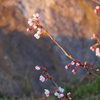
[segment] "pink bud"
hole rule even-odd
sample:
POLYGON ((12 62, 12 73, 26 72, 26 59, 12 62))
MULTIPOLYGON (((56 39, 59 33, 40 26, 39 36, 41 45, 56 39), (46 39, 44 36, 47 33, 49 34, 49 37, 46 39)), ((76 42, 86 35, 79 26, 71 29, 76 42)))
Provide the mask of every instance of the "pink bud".
POLYGON ((100 49, 98 48, 96 48, 96 56, 100 57, 100 49))
POLYGON ((78 62, 77 61, 76 66, 80 66, 80 63, 78 62))
POLYGON ((93 38, 96 38, 96 36, 97 35, 93 34, 93 38))
POLYGON ((88 69, 88 66, 84 66, 85 69, 88 69))
POLYGON ((98 10, 96 9, 94 9, 94 13, 97 14, 98 12, 98 10))
POLYGON ((76 74, 77 70, 76 68, 72 70, 73 74, 76 74))
POLYGON ((96 71, 99 71, 99 69, 96 69, 96 71))
POLYGON ((90 46, 90 50, 94 51, 96 48, 94 45, 92 46, 90 46))
POLYGON ((65 66, 65 69, 69 69, 70 68, 70 64, 69 64, 65 66))
POLYGON ((94 9, 100 10, 100 6, 96 6, 96 8, 94 9))
POLYGON ((93 40, 97 38, 97 37, 94 33, 92 38, 91 36, 92 41, 93 40))
POLYGON ((51 93, 50 92, 48 89, 44 89, 45 92, 43 93, 47 96, 45 97, 49 97, 51 93))
POLYGON ((32 31, 32 27, 28 27, 27 29, 27 33, 28 32, 32 31))
POLYGON ((67 92, 67 96, 70 97, 71 95, 70 91, 68 94, 67 92))
POLYGON ((72 100, 71 96, 69 99, 70 100, 72 100))
POLYGON ((97 14, 99 12, 100 8, 100 6, 96 6, 94 10, 94 13, 97 14))
POLYGON ((38 28, 38 25, 35 24, 34 26, 33 24, 33 28, 36 29, 38 28))
POLYGON ((71 65, 75 65, 76 61, 72 61, 71 64, 71 65))
POLYGON ((38 33, 34 34, 34 36, 36 39, 40 39, 40 38, 42 35, 42 33, 38 33))
POLYGON ((35 66, 36 71, 37 70, 40 70, 41 68, 41 67, 37 65, 38 66, 35 66))

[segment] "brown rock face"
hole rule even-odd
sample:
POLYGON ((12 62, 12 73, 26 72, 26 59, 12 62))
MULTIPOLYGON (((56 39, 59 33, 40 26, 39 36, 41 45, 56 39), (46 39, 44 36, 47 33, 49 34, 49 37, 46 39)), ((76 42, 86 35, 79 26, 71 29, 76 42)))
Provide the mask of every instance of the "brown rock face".
MULTIPOLYGON (((67 72, 64 68, 64 66, 68 64, 71 60, 69 58, 65 57, 61 50, 46 36, 44 36, 39 40, 35 40, 34 35, 35 31, 28 33, 26 31, 27 26, 28 28, 27 19, 27 18, 31 16, 32 14, 37 12, 40 13, 41 19, 41 23, 44 27, 63 48, 71 55, 77 60, 83 61, 81 62, 87 61, 90 63, 94 63, 98 65, 99 63, 98 57, 95 56, 93 52, 89 50, 90 46, 94 43, 90 39, 93 33, 97 34, 99 25, 98 23, 98 19, 96 15, 94 15, 92 7, 94 7, 95 6, 90 3, 86 2, 83 0, 49 0, 0 0, 0 92, 4 95, 17 97, 21 96, 24 92, 24 85, 26 80, 28 80, 27 84, 27 93, 29 93, 33 90, 35 95, 39 95, 43 93, 43 89, 48 87, 48 85, 51 89, 53 85, 50 81, 43 83, 38 80, 41 73, 40 71, 35 71, 34 66, 39 65, 43 66, 47 68, 49 72, 56 82, 63 85, 67 85, 70 81, 72 77, 72 66, 67 72)), ((84 70, 80 68, 77 73, 76 77, 79 78, 85 74, 84 70)))

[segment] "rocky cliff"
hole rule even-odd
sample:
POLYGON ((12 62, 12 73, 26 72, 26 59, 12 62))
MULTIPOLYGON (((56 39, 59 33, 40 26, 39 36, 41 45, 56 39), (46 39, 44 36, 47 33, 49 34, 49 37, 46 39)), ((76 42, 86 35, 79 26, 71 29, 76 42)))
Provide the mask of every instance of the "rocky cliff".
MULTIPOLYGON (((69 58, 65 57, 61 50, 45 35, 41 39, 37 40, 34 37, 34 35, 35 31, 34 31, 30 33, 26 32, 26 28, 28 27, 27 20, 32 14, 37 12, 40 14, 41 18, 40 22, 44 27, 61 46, 65 49, 68 54, 72 55, 75 59, 80 60, 83 62, 88 61, 89 63, 93 63, 97 65, 99 64, 99 58, 95 56, 93 52, 89 50, 90 46, 95 42, 90 40, 91 35, 96 33, 99 37, 98 31, 99 33, 99 20, 97 16, 93 13, 93 8, 94 8, 96 4, 92 3, 91 1, 86 2, 85 0, 0 0, 0 90, 1 94, 8 96, 10 96, 19 97, 23 95, 24 89, 24 84, 26 79, 30 81, 31 85, 27 83, 28 85, 27 89, 27 93, 29 93, 33 91, 35 95, 39 95, 43 93, 43 89, 48 87, 52 88, 53 84, 49 81, 43 83, 38 80, 39 76, 42 72, 35 71, 34 66, 39 65, 46 67, 56 82, 57 82, 61 85, 68 85, 69 83, 72 79, 72 71, 71 73, 72 68, 70 68, 67 72, 63 67, 71 61, 69 58)), ((83 76, 85 72, 84 69, 80 68, 76 76, 78 79, 83 76)))

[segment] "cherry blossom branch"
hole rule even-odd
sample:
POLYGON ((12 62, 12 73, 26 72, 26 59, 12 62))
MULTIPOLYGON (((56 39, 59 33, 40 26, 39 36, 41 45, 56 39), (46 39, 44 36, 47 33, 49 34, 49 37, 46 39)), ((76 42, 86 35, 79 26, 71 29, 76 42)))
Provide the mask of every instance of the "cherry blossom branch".
MULTIPOLYGON (((83 67, 84 69, 88 69, 88 72, 90 70, 91 71, 92 70, 99 71, 99 69, 91 68, 89 68, 90 64, 89 67, 85 61, 83 64, 78 60, 76 60, 70 55, 59 45, 57 41, 55 41, 51 35, 44 29, 42 25, 39 24, 39 21, 40 17, 38 13, 35 14, 34 13, 32 18, 29 18, 28 23, 30 27, 26 29, 28 30, 26 31, 32 31, 32 29, 38 30, 37 31, 36 35, 35 33, 34 36, 37 40, 38 39, 44 34, 45 34, 59 47, 65 55, 66 56, 72 60, 72 62, 64 67, 67 69, 72 65, 76 65, 76 66, 72 71, 75 75, 79 66, 83 67)), ((97 53, 97 54, 98 55, 100 53, 97 53)), ((99 50, 97 50, 98 52, 99 52, 99 50)), ((94 40, 94 35, 93 38, 94 40)), ((94 73, 93 75, 95 75, 94 73)))
MULTIPOLYGON (((48 32, 43 29, 45 33, 46 34, 47 34, 50 39, 60 48, 65 55, 66 56, 72 60, 75 61, 75 59, 64 50, 58 43, 59 42, 56 42, 53 38, 48 32)), ((100 76, 96 75, 94 72, 90 71, 89 67, 88 69, 85 69, 95 76, 99 78, 100 78, 100 76)), ((78 67, 73 70, 71 71, 76 74, 76 69, 79 67, 77 66, 78 67)), ((78 65, 85 66, 81 64, 80 64, 78 65)), ((98 70, 98 69, 97 68, 97 70, 98 70)))
MULTIPOLYGON (((83 63, 82 63, 78 60, 76 60, 63 49, 61 45, 60 47, 60 43, 59 45, 58 42, 54 40, 52 36, 44 29, 42 25, 39 24, 39 20, 40 18, 38 13, 35 14, 34 13, 32 18, 29 18, 28 22, 29 26, 27 29, 28 33, 30 31, 32 31, 32 29, 36 29, 37 31, 36 35, 35 33, 34 36, 37 40, 38 39, 44 34, 46 34, 57 46, 61 49, 65 56, 66 56, 72 60, 72 62, 65 66, 65 69, 69 69, 71 65, 76 65, 76 67, 72 70, 73 74, 76 74, 77 70, 79 67, 83 67, 85 69, 90 73, 99 78, 100 78, 100 76, 96 75, 93 71, 92 73, 92 70, 97 71, 99 71, 99 69, 96 69, 91 67, 92 65, 93 64, 88 64, 87 61, 83 63)), ((43 93, 47 96, 45 97, 48 97, 52 94, 54 93, 55 97, 56 96, 61 100, 63 99, 66 100, 66 96, 64 96, 64 89, 60 87, 58 87, 58 86, 54 80, 52 78, 47 71, 47 69, 41 66, 36 66, 35 69, 38 70, 43 70, 42 76, 41 74, 39 80, 43 82, 48 80, 49 79, 51 80, 56 87, 57 89, 56 91, 52 91, 47 89, 44 89, 45 92, 43 93)), ((96 37, 98 36, 94 35, 92 35, 94 36, 90 38, 93 40, 94 40, 96 39, 98 43, 97 43, 89 48, 93 51, 96 50, 96 55, 99 56, 100 56, 100 52, 99 48, 96 48, 96 46, 100 45, 100 39, 96 37)), ((95 10, 95 14, 96 12, 97 14, 100 9, 100 6, 97 6, 95 10)), ((68 99, 71 100, 73 99, 70 97, 71 95, 70 91, 68 94, 67 92, 68 99)))

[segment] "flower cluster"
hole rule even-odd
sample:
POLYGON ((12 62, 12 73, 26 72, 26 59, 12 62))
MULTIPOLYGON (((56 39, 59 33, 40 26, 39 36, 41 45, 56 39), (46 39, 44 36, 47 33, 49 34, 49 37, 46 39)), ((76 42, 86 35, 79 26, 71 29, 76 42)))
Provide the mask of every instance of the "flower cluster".
POLYGON ((52 93, 53 92, 47 89, 44 89, 44 93, 46 97, 49 97, 52 93))
POLYGON ((76 67, 72 70, 73 74, 76 74, 77 70, 78 67, 82 65, 81 64, 80 61, 75 61, 77 60, 73 61, 67 65, 66 64, 65 69, 69 69, 71 65, 76 65, 76 67))
POLYGON ((76 67, 72 70, 73 74, 76 74, 77 70, 79 66, 83 67, 85 69, 90 70, 99 71, 99 69, 91 68, 92 64, 88 64, 88 62, 87 61, 82 64, 79 60, 74 60, 76 61, 70 61, 72 62, 65 66, 65 69, 69 69, 71 65, 75 65, 76 67))
POLYGON ((37 66, 39 65, 35 66, 35 69, 38 70, 43 70, 43 75, 40 75, 39 80, 42 82, 48 81, 46 80, 53 78, 47 73, 47 69, 41 66, 37 66))
MULTIPOLYGON (((63 91, 64 93, 64 89, 60 87, 58 87, 58 89, 54 91, 52 90, 44 89, 44 93, 46 97, 48 97, 53 94, 58 98, 61 100, 67 98, 65 97, 63 91)), ((72 100, 71 95, 71 93, 69 91, 67 94, 69 100, 72 100)))
POLYGON ((90 38, 93 40, 97 40, 97 43, 91 46, 90 45, 90 50, 95 51, 96 52, 96 56, 100 57, 100 49, 96 46, 99 46, 100 44, 100 40, 94 33, 93 36, 90 38))
MULTIPOLYGON (((35 69, 38 70, 42 70, 43 71, 43 75, 40 75, 39 81, 40 80, 42 82, 44 82, 49 79, 52 81, 57 88, 57 90, 52 90, 44 89, 44 93, 46 97, 48 97, 53 94, 59 98, 61 100, 67 98, 65 97, 63 91, 64 93, 64 89, 60 87, 58 87, 58 85, 53 81, 51 76, 47 73, 47 69, 41 66, 37 66, 39 65, 35 66, 35 69)), ((73 99, 70 97, 71 95, 70 91, 68 94, 67 92, 68 99, 71 100, 73 99)))
POLYGON ((59 86, 57 91, 56 89, 56 92, 53 94, 59 98, 65 98, 63 93, 64 91, 64 89, 60 87, 59 86))
POLYGON ((34 14, 33 14, 32 18, 29 18, 28 21, 29 27, 27 29, 28 32, 32 31, 32 29, 36 29, 37 31, 36 35, 35 33, 34 36, 37 40, 38 39, 42 36, 44 32, 42 28, 42 25, 39 24, 39 21, 40 17, 38 13, 34 14))

